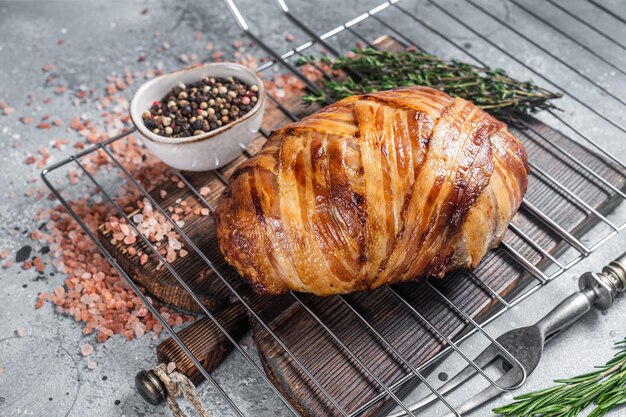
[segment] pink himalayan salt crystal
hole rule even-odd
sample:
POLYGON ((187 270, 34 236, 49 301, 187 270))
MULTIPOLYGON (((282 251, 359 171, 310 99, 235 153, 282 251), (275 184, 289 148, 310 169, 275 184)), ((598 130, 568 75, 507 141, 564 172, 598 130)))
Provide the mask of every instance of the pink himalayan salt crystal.
POLYGON ((176 364, 173 362, 169 362, 166 369, 167 371, 167 373, 172 373, 176 368, 176 364))
POLYGON ((182 245, 177 239, 173 238, 168 241, 168 243, 171 249, 176 250, 181 250, 182 246, 182 245))
POLYGON ((15 331, 15 332, 18 337, 22 337, 26 335, 26 329, 24 327, 20 326, 18 326, 15 331))
POLYGON ((145 324, 144 324, 139 321, 134 321, 132 325, 133 330, 137 338, 138 337, 142 337, 145 333, 145 328, 146 328, 145 324))
POLYGON ((54 293, 57 297, 61 298, 65 296, 65 290, 64 288, 59 286, 60 287, 55 288, 54 293))
POLYGON ((85 357, 90 355, 93 353, 94 349, 92 345, 88 343, 82 345, 80 349, 81 355, 85 357))
POLYGON ((127 236, 126 236, 123 241, 125 245, 131 245, 135 243, 136 242, 136 238, 135 235, 131 234, 127 236))
POLYGON ((94 361, 90 361, 88 362, 87 363, 87 368, 91 370, 92 370, 96 369, 97 365, 98 364, 94 361))

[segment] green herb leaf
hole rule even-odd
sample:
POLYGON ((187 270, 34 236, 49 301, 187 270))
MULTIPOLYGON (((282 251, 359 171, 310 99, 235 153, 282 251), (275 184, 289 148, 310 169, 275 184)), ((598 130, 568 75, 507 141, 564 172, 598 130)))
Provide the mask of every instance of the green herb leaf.
POLYGON ((566 379, 555 380, 556 385, 546 389, 521 395, 514 398, 514 403, 493 409, 493 413, 508 417, 574 417, 590 406, 596 406, 588 416, 593 417, 601 417, 614 408, 626 404, 626 338, 615 345, 620 351, 604 365, 596 367, 596 371, 575 377, 566 379))
MULTIPOLYGON (((322 86, 323 96, 308 95, 303 98, 305 103, 323 103, 325 96, 335 101, 354 95, 363 94, 402 86, 423 85, 439 89, 453 97, 461 97, 473 102, 496 117, 506 121, 516 121, 522 115, 556 107, 550 101, 562 96, 537 86, 531 81, 520 82, 508 77, 503 69, 484 68, 453 60, 448 61, 426 54, 410 51, 383 51, 370 48, 354 49, 352 54, 334 59, 324 55, 318 62, 335 70, 340 70, 353 75, 342 79, 326 80, 322 86)), ((311 57, 299 59, 298 65, 315 64, 316 60, 311 57)))

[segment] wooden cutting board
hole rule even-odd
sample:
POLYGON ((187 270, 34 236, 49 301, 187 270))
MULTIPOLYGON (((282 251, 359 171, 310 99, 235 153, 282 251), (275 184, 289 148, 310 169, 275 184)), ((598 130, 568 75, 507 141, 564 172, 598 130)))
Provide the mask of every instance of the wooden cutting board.
MULTIPOLYGON (((367 293, 352 294, 342 299, 338 297, 320 298, 308 295, 299 295, 307 309, 287 296, 274 308, 265 309, 261 315, 264 321, 324 389, 348 413, 352 413, 384 391, 369 372, 389 386, 411 373, 410 369, 349 309, 351 305, 408 362, 417 367, 445 348, 446 344, 441 335, 454 339, 470 328, 463 316, 426 283, 415 282, 394 287, 401 298, 386 288, 367 293), (342 347, 328 330, 357 356, 368 372, 342 347)), ((533 118, 528 118, 529 129, 513 131, 523 142, 533 163, 542 167, 591 205, 610 212, 614 200, 611 190, 548 146, 547 140, 578 158, 614 184, 623 188, 625 179, 621 171, 593 153, 533 118)), ((444 280, 431 283, 458 308, 474 319, 485 318, 503 308, 484 287, 488 286, 502 297, 513 297, 535 280, 504 249, 497 249, 487 255, 473 276, 466 272, 453 273, 444 280)), ((270 379, 303 416, 331 416, 340 415, 331 402, 262 325, 252 319, 252 325, 261 361, 270 379)), ((100 238, 130 276, 156 298, 189 311, 201 311, 164 267, 157 271, 158 261, 154 255, 141 267, 136 256, 129 256, 128 247, 110 244, 110 232, 101 226, 100 238)), ((592 221, 586 212, 539 176, 532 176, 526 198, 568 230, 575 231, 592 221)), ((188 257, 176 259, 172 266, 200 297, 206 307, 213 312, 230 302, 229 291, 197 254, 190 250, 188 257)), ((219 272, 248 298, 249 290, 239 279, 236 272, 225 263, 216 243, 212 216, 189 214, 182 217, 185 232, 211 261, 219 272)), ((560 237, 522 208, 513 222, 546 251, 556 251, 562 244, 560 237)), ((223 181, 246 156, 242 156, 217 173, 185 173, 186 178, 198 189, 206 185, 212 191, 205 197, 213 206, 224 187, 223 181)), ((176 207, 183 201, 193 208, 204 207, 187 188, 179 188, 175 182, 168 181, 150 193, 164 207, 176 207), (167 196, 162 199, 160 190, 166 190, 167 196)), ((504 240, 534 264, 546 268, 550 265, 539 253, 510 230, 504 240)), ((269 100, 263 126, 268 131, 291 121, 269 100)), ((298 95, 280 101, 300 118, 318 109, 302 105, 298 95)), ((395 404, 386 397, 360 415, 367 416, 381 415, 395 404)), ((375 42, 379 48, 391 50, 404 47, 386 35, 375 42)), ((257 152, 266 140, 260 133, 249 147, 251 153, 257 152)), ((415 378, 395 393, 401 398, 419 382, 415 378)), ((138 250, 150 253, 141 241, 133 245, 138 250)), ((252 296, 251 303, 255 306, 259 299, 252 296)))

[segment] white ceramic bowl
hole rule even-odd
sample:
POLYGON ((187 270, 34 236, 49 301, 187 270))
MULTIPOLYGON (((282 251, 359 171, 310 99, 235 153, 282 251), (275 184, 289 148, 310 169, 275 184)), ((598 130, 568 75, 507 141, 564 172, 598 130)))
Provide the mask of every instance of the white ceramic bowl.
POLYGON ((136 92, 130 104, 130 114, 133 123, 141 135, 146 147, 165 163, 177 169, 191 171, 203 171, 212 170, 223 166, 242 154, 243 148, 250 142, 261 125, 265 103, 266 94, 262 80, 251 70, 241 65, 232 63, 211 63, 187 68, 157 77, 143 84, 136 92), (216 78, 225 78, 231 76, 249 85, 257 85, 259 89, 257 102, 253 108, 239 119, 222 127, 199 135, 182 138, 170 138, 158 135, 146 128, 142 118, 143 112, 149 109, 154 101, 159 101, 174 87, 180 83, 189 84, 200 80, 205 76, 216 78))

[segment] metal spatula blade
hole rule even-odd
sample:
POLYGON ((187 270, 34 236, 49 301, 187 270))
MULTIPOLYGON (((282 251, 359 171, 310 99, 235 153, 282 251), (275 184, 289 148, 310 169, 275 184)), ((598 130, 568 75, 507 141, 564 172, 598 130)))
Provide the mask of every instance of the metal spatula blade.
MULTIPOLYGON (((500 346, 493 342, 474 359, 474 364, 482 369, 499 359, 506 360, 502 354, 504 348, 519 364, 511 364, 499 379, 467 401, 455 408, 459 414, 467 413, 501 394, 503 390, 497 387, 506 387, 515 388, 520 386, 528 375, 536 368, 542 355, 545 342, 588 312, 594 306, 601 310, 606 310, 611 306, 616 295, 626 290, 626 252, 604 268, 602 273, 586 273, 581 276, 579 282, 580 291, 571 295, 562 302, 534 325, 511 330, 496 339, 500 346)), ((454 390, 477 373, 475 368, 471 363, 438 389, 440 395, 445 395, 454 390)), ((440 398, 433 393, 407 408, 412 412, 417 411, 440 398)), ((407 415, 403 410, 389 415, 389 417, 399 417, 407 415)), ((457 414, 451 413, 443 417, 451 417, 457 414)))

